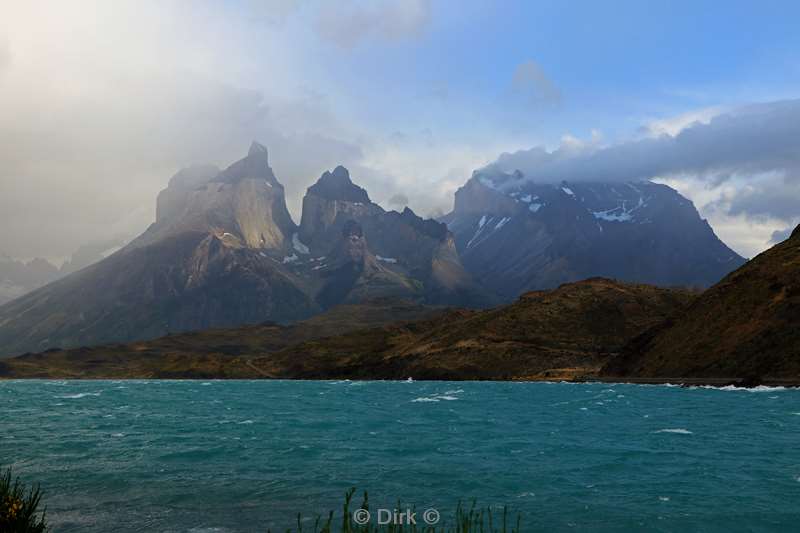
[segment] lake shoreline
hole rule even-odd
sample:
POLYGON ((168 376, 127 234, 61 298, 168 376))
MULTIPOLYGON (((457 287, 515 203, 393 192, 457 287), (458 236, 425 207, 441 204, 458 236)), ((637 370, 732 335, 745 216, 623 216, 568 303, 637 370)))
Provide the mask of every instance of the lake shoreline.
POLYGON ((476 382, 495 383, 569 383, 592 384, 597 383, 635 385, 672 385, 678 387, 697 387, 754 389, 758 387, 783 388, 800 388, 800 380, 766 379, 755 381, 744 378, 641 378, 598 376, 584 376, 567 379, 523 378, 497 379, 465 378, 452 377, 444 379, 420 378, 400 379, 396 378, 364 377, 326 377, 302 378, 253 376, 245 378, 220 376, 186 377, 141 376, 135 377, 104 376, 66 377, 31 376, 16 377, 0 376, 0 382, 23 381, 62 381, 85 382, 108 381, 183 381, 187 382, 198 381, 250 382, 256 381, 299 382, 335 382, 339 381, 362 382, 415 382, 436 383, 459 382, 472 383, 476 382))

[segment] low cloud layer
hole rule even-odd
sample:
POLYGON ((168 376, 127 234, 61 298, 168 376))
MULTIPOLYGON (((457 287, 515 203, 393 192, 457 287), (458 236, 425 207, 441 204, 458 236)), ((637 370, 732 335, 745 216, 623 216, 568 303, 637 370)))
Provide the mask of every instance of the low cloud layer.
POLYGON ((723 199, 729 214, 768 217, 788 221, 800 216, 800 127, 800 100, 789 100, 748 106, 716 115, 704 122, 695 122, 684 127, 672 135, 661 130, 643 138, 609 146, 570 142, 553 151, 539 148, 503 154, 490 166, 508 172, 518 169, 524 173, 526 179, 538 182, 583 181, 610 182, 685 176, 705 182, 707 187, 714 188, 734 178, 744 179, 745 184, 723 199))

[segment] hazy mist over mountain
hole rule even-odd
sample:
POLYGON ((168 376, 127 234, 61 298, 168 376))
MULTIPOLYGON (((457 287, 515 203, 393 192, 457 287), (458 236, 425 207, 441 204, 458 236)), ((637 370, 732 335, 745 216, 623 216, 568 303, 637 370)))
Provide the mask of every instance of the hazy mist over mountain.
POLYGON ((619 9, 640 22, 631 26, 599 4, 584 4, 580 9, 520 2, 499 10, 490 2, 445 3, 434 0, 393 0, 331 4, 317 1, 215 2, 17 2, 1 1, 0 36, 0 251, 16 258, 65 259, 82 246, 137 236, 155 220, 155 197, 179 169, 194 164, 228 165, 255 139, 269 147, 271 165, 285 189, 289 212, 298 224, 303 194, 325 170, 344 164, 375 201, 388 209, 408 206, 421 216, 437 216, 452 210, 454 193, 476 170, 494 162, 501 170, 520 170, 533 182, 653 180, 668 184, 692 201, 724 242, 744 256, 756 255, 800 222, 800 101, 795 90, 800 77, 796 53, 800 40, 792 23, 798 13, 786 13, 766 30, 757 7, 695 13, 690 22, 664 8, 629 2, 619 9))

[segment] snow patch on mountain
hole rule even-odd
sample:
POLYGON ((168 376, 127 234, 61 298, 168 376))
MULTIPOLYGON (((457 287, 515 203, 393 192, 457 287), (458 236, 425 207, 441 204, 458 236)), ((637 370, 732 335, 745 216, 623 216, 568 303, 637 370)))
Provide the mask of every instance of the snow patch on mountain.
MULTIPOLYGON (((593 216, 597 219, 615 222, 627 222, 633 220, 634 214, 637 210, 647 206, 647 204, 642 196, 640 196, 636 206, 632 208, 628 209, 624 200, 621 205, 619 205, 611 209, 598 211, 592 211, 593 216)), ((635 187, 631 186, 633 189, 638 191, 635 187)))
POLYGON ((632 220, 632 215, 624 210, 620 211, 621 207, 617 207, 609 210, 592 212, 593 216, 597 219, 608 221, 617 222, 626 222, 632 220))
POLYGON ((482 233, 486 224, 494 220, 494 217, 487 217, 487 215, 483 215, 478 223, 478 229, 468 243, 467 248, 471 247, 478 238, 482 233))
POLYGON ((307 246, 300 241, 299 236, 296 231, 292 236, 292 243, 294 250, 302 254, 306 255, 310 253, 308 246, 307 246))

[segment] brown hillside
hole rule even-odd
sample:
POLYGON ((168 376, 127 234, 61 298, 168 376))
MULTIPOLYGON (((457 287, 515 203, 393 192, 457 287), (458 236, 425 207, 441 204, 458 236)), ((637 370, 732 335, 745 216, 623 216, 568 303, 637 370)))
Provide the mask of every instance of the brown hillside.
POLYGON ((271 323, 227 329, 215 329, 175 334, 148 341, 61 350, 52 350, 0 360, 0 377, 21 378, 216 378, 255 378, 268 377, 250 363, 252 356, 275 352, 297 343, 321 337, 327 337, 365 328, 373 328, 384 324, 423 319, 443 311, 438 308, 428 307, 405 301, 379 299, 362 304, 342 305, 329 311, 293 325, 285 326, 271 323))
POLYGON ((408 304, 385 302, 368 305, 341 306, 330 312, 292 326, 265 325, 173 335, 145 342, 31 354, 0 361, 0 377, 144 378, 361 378, 384 379, 412 377, 419 379, 567 379, 596 371, 629 340, 681 309, 695 296, 687 291, 628 284, 597 278, 561 286, 557 290, 526 293, 514 304, 486 311, 460 310, 441 311, 408 304))
POLYGON ((258 358, 254 363, 274 374, 288 377, 317 378, 321 377, 398 378, 409 376, 419 379, 527 379, 568 378, 597 371, 625 342, 684 306, 694 297, 692 292, 629 284, 599 278, 564 285, 555 290, 529 292, 512 305, 485 311, 456 310, 425 321, 379 330, 360 331, 330 339, 322 339, 296 345, 267 357, 258 358))
POLYGON ((624 349, 624 354, 610 363, 601 373, 606 376, 652 378, 697 377, 720 377, 742 378, 751 382, 788 380, 793 381, 800 379, 800 262, 800 227, 790 238, 758 256, 703 293, 685 312, 636 339, 624 349))

